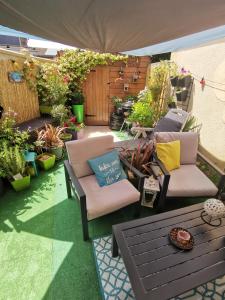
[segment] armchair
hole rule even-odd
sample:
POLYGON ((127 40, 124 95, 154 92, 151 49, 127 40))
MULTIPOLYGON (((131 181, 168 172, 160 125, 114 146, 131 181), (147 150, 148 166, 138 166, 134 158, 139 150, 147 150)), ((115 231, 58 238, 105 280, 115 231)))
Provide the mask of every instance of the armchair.
POLYGON ((133 172, 139 179, 138 190, 126 179, 121 180, 117 182, 107 186, 100 187, 93 172, 88 165, 87 160, 104 154, 110 151, 114 148, 113 137, 111 136, 103 136, 92 138, 66 142, 66 147, 69 159, 64 162, 66 184, 67 188, 68 198, 72 197, 71 191, 73 190, 79 199, 81 212, 83 235, 84 240, 89 240, 88 222, 102 216, 120 209, 131 204, 135 203, 140 207, 140 202, 141 192, 143 187, 144 177, 140 172, 131 166, 128 162, 121 160, 122 165, 126 168, 131 168, 133 172))
POLYGON ((180 140, 181 144, 181 156, 180 158, 181 164, 180 168, 168 172, 162 162, 158 159, 156 154, 154 154, 155 162, 157 169, 153 166, 151 167, 154 175, 158 177, 161 189, 158 201, 158 209, 160 210, 164 209, 166 198, 185 197, 219 197, 224 188, 225 180, 225 174, 216 166, 205 157, 198 152, 198 134, 194 132, 162 132, 160 133, 155 133, 156 142, 164 143, 176 140, 180 140), (212 167, 220 176, 220 181, 217 187, 196 165, 197 157, 199 157, 212 167), (161 172, 157 172, 159 168, 161 172))

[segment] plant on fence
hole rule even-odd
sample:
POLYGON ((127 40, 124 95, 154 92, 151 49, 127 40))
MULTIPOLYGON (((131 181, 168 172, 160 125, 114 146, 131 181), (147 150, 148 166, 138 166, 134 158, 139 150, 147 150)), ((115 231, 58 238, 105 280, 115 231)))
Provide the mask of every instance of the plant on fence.
POLYGON ((136 123, 140 126, 147 127, 152 127, 154 124, 154 110, 152 106, 152 100, 151 91, 147 88, 146 88, 138 94, 138 101, 133 105, 132 112, 128 118, 128 121, 135 123, 136 123))
POLYGON ((50 106, 62 104, 64 105, 67 99, 68 89, 68 82, 64 75, 63 76, 60 72, 57 64, 50 64, 49 63, 41 65, 39 73, 37 76, 37 88, 39 101, 40 105, 50 106))
POLYGON ((8 111, 4 112, 1 119, 0 120, 0 139, 1 141, 0 146, 0 150, 3 143, 4 142, 5 142, 10 146, 17 146, 21 149, 27 149, 33 148, 29 145, 28 141, 30 136, 30 134, 29 130, 20 131, 16 126, 16 118, 17 114, 13 110, 9 108, 8 111))
POLYGON ((58 104, 60 105, 55 105, 53 106, 51 111, 51 115, 53 118, 53 120, 56 125, 61 125, 62 127, 63 123, 67 120, 69 114, 69 110, 62 104, 58 104))
POLYGON ((83 51, 78 49, 76 50, 65 50, 64 54, 58 58, 58 63, 59 73, 67 77, 69 87, 70 95, 75 91, 81 90, 82 85, 88 74, 92 69, 99 65, 106 65, 113 62, 120 61, 126 61, 128 57, 121 55, 117 55, 106 53, 99 53, 92 51, 83 51))
POLYGON ((145 174, 149 174, 150 172, 149 168, 148 167, 149 162, 152 160, 152 155, 154 151, 155 147, 154 141, 150 140, 151 141, 142 144, 140 143, 136 148, 132 149, 126 148, 122 148, 122 151, 120 151, 120 155, 125 159, 130 162, 130 164, 141 172, 145 174))

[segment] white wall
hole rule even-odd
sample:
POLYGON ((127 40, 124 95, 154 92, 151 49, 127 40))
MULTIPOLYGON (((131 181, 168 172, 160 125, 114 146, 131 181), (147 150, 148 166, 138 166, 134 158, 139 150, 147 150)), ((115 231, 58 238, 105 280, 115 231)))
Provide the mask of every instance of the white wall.
MULTIPOLYGON (((197 117, 198 121, 203 124, 201 131, 201 146, 205 149, 219 160, 220 160, 219 165, 225 167, 225 92, 216 90, 206 86, 202 92, 200 83, 195 80, 194 84, 193 93, 192 114, 197 117)), ((206 84, 209 84, 221 89, 225 90, 225 47, 225 43, 220 43, 212 45, 173 53, 171 59, 176 62, 179 66, 189 70, 199 78, 204 76, 206 80, 206 84), (207 79, 217 82, 223 83, 224 85, 221 85, 207 81, 207 79)))

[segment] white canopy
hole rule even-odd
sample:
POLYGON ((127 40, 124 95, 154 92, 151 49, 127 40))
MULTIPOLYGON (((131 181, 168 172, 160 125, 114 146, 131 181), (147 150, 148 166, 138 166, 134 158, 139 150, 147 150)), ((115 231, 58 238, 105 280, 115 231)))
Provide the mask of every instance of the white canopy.
POLYGON ((53 41, 81 48, 87 48, 107 52, 118 52, 136 49, 167 41, 225 24, 225 0, 188 0, 184 1, 178 0, 74 0, 38 0, 34 1, 28 0, 0 0, 0 24, 18 30, 53 41))

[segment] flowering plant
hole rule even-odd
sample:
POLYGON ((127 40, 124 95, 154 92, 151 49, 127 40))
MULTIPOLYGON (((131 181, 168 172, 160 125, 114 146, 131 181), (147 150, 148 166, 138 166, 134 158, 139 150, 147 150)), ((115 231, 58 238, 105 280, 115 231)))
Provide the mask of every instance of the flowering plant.
POLYGON ((122 103, 123 103, 123 99, 117 96, 113 96, 112 98, 112 102, 115 107, 117 108, 121 107, 122 103))
POLYGON ((77 117, 73 116, 71 118, 67 120, 64 124, 64 127, 69 129, 73 131, 78 131, 83 128, 85 127, 84 123, 78 124, 76 122, 76 118, 77 117))

